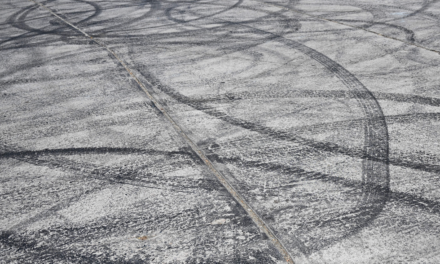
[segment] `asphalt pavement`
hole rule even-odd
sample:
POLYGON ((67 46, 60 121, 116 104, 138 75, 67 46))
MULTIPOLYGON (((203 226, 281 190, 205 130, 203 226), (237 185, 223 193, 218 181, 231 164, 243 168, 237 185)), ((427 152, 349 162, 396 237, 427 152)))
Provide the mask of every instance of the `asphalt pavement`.
POLYGON ((341 0, 225 0, 221 1, 151 0, 112 1, 60 0, 0 0, 0 263, 391 263, 440 263, 440 0, 379 1, 341 0))

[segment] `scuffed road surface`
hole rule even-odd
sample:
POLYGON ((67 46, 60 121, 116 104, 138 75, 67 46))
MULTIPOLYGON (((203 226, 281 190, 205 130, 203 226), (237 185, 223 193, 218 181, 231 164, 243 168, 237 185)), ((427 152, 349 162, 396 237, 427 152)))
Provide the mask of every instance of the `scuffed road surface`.
MULTIPOLYGON (((369 4, 359 1, 228 1, 105 1, 58 0, 40 2, 117 53, 181 128, 271 229, 297 263, 440 263, 440 140, 439 37, 440 1, 378 1, 369 4)), ((32 1, 2 1, 0 12, 0 167, 1 174, 0 255, 3 263, 284 263, 285 259, 271 240, 264 234, 171 125, 112 54, 32 1)))

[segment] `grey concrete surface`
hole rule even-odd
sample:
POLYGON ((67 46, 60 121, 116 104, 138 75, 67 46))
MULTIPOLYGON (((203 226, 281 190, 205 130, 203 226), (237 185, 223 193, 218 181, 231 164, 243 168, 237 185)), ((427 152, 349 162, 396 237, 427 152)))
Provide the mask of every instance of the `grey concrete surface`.
POLYGON ((440 73, 440 0, 377 1, 316 0, 132 1, 52 0, 46 1, 0 0, 0 263, 386 263, 440 263, 440 73))

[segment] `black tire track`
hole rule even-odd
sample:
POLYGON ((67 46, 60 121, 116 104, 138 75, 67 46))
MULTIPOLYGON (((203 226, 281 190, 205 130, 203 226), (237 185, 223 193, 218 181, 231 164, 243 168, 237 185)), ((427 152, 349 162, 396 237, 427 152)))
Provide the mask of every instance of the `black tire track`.
MULTIPOLYGON (((54 160, 41 159, 41 157, 49 157, 61 155, 108 154, 112 154, 125 155, 129 154, 144 155, 159 155, 172 156, 181 155, 190 157, 193 160, 198 161, 198 157, 189 149, 182 149, 178 151, 160 151, 152 149, 148 150, 128 148, 68 148, 66 149, 57 149, 34 151, 23 151, 7 152, 0 154, 0 159, 15 159, 36 165, 49 167, 57 169, 61 168, 78 172, 87 175, 95 174, 96 176, 97 171, 103 175, 105 174, 103 170, 96 170, 93 166, 89 168, 82 163, 78 164, 73 163, 67 166, 63 159, 58 158, 54 160)), ((365 183, 359 181, 355 181, 333 176, 318 172, 308 171, 300 168, 273 163, 268 163, 256 161, 249 161, 238 158, 228 158, 219 156, 216 154, 210 154, 209 158, 217 162, 225 164, 231 163, 244 168, 254 167, 269 172, 277 171, 276 172, 288 175, 295 175, 295 179, 291 183, 299 182, 302 180, 316 180, 333 183, 354 189, 358 189, 365 188, 365 183)), ((370 183, 369 189, 375 189, 383 195, 390 195, 391 200, 400 204, 425 210, 432 214, 440 214, 440 203, 435 201, 413 195, 400 192, 389 192, 380 186, 370 183)), ((361 204, 360 206, 342 215, 337 215, 323 219, 307 223, 307 228, 328 228, 342 221, 350 222, 351 218, 355 217, 360 218, 370 218, 370 214, 364 212, 373 209, 367 204, 361 204)), ((55 205, 45 212, 39 214, 25 222, 17 224, 17 227, 22 227, 29 224, 50 216, 67 205, 80 199, 83 194, 55 205)), ((142 183, 133 175, 139 173, 132 170, 120 171, 122 177, 119 175, 115 178, 120 180, 113 181, 106 176, 104 180, 111 181, 108 183, 129 184, 131 178, 137 182, 142 183)), ((111 228, 107 224, 103 230, 98 226, 96 232, 103 236, 111 231, 114 232, 115 228, 123 229, 124 225, 123 222, 111 228)), ((354 230, 339 239, 345 238, 356 232, 360 231, 369 221, 364 221, 362 225, 351 226, 354 230)), ((217 182, 212 180, 202 184, 210 190, 221 188, 217 182)), ((319 246, 314 245, 313 250, 319 250, 327 246, 326 244, 319 246)), ((187 188, 180 182, 176 182, 175 188, 183 187, 187 188)), ((6 245, 15 247, 17 244, 1 241, 6 245)), ((8 234, 7 238, 15 232, 5 231, 3 235, 8 234)), ((204 188, 199 181, 196 188, 204 188)), ((138 225, 145 225, 145 222, 141 221, 138 225)), ((128 224, 133 222, 134 220, 130 218, 128 224)), ((69 231, 65 231, 76 233, 82 231, 69 231)), ((75 241, 79 241, 83 238, 79 237, 75 241)), ((160 179, 156 178, 155 185, 160 179)), ((161 179, 165 183, 168 179, 161 179)), ((335 243, 331 240, 326 243, 335 243)), ((73 252, 68 254, 77 254, 73 252)), ((103 189, 106 185, 99 189, 103 189)), ((283 188, 291 188, 287 186, 283 188)), ((88 232, 91 228, 87 228, 88 232)))
MULTIPOLYGON (((201 227, 187 219, 202 221, 204 217, 200 212, 212 210, 208 207, 204 208, 186 209, 172 215, 166 214, 153 215, 148 217, 144 215, 125 216, 114 219, 105 219, 104 223, 99 222, 73 227, 54 226, 50 229, 46 229, 33 231, 24 236, 14 229, 21 229, 27 225, 48 217, 72 203, 79 200, 83 196, 102 189, 109 185, 106 184, 56 204, 47 210, 38 214, 24 222, 19 223, 11 229, 0 232, 0 243, 4 249, 8 248, 14 250, 18 254, 25 254, 16 259, 28 264, 42 261, 59 261, 71 263, 138 263, 134 257, 129 260, 116 260, 107 252, 98 257, 94 254, 72 249, 69 245, 88 241, 91 237, 103 239, 114 234, 123 233, 126 229, 137 230, 141 233, 164 229, 178 221, 179 229, 195 232, 201 227), (50 235, 50 240, 58 241, 56 245, 39 237, 50 235)), ((87 148, 48 149, 33 151, 8 151, 0 154, 0 159, 15 159, 40 166, 73 171, 87 176, 96 173, 96 169, 83 163, 79 164, 72 163, 68 165, 60 156, 96 154, 137 155, 150 155, 172 157, 181 156, 188 157, 194 162, 201 163, 198 156, 188 148, 175 151, 163 151, 152 149, 118 148, 87 148), (56 157, 56 159, 43 159, 48 157, 56 157)), ((184 182, 169 178, 157 177, 154 179, 155 185, 163 186, 171 181, 175 182, 174 190, 182 189, 188 189, 188 192, 192 192, 191 188, 205 188, 210 191, 223 188, 219 182, 213 179, 200 179, 186 187, 184 182)), ((252 221, 236 203, 231 203, 235 217, 230 219, 233 225, 254 227, 252 221)), ((231 257, 231 263, 238 263, 234 261, 249 255, 260 255, 261 260, 267 259, 266 264, 274 261, 261 251, 255 252, 245 248, 245 252, 234 252, 233 256, 227 256, 222 260, 225 261, 231 257)), ((134 178, 132 174, 136 174, 143 168, 135 168, 136 171, 130 170, 120 171, 121 180, 109 183, 128 184, 127 179, 134 178)), ((261 239, 260 234, 257 231, 247 243, 261 239)), ((198 244, 194 238, 190 243, 198 244)), ((180 167, 182 163, 176 161, 180 167)), ((142 181, 136 178, 136 182, 142 181)))
POLYGON ((405 37, 407 42, 412 43, 416 42, 415 35, 414 31, 411 30, 407 28, 389 23, 385 22, 371 21, 360 20, 346 19, 332 19, 332 20, 340 22, 359 23, 364 23, 367 25, 362 25, 361 28, 366 29, 370 28, 376 25, 380 25, 396 29, 405 33, 405 37))
MULTIPOLYGON (((208 18, 211 18, 215 16, 226 12, 238 7, 242 4, 244 0, 238 0, 236 3, 231 6, 227 7, 222 10, 213 13, 208 15, 203 15, 193 19, 186 20, 182 20, 174 18, 173 17, 173 21, 182 24, 189 23, 195 21, 208 18)), ((174 9, 180 7, 178 6, 172 6, 174 7, 167 8, 165 11, 165 15, 170 18, 171 17, 172 17, 171 13, 174 9)), ((203 3, 204 6, 206 6, 206 3, 203 3)), ((211 3, 210 3, 211 6, 215 4, 211 3)), ((196 13, 192 12, 190 13, 194 14, 196 13)))
MULTIPOLYGON (((144 155, 159 155, 172 157, 175 156, 186 156, 191 158, 195 162, 200 164, 200 159, 190 149, 185 148, 175 151, 164 151, 153 149, 119 148, 111 147, 85 147, 83 148, 48 149, 29 151, 8 151, 0 153, 0 159, 15 159, 36 165, 50 167, 57 169, 62 168, 63 163, 57 160, 60 158, 54 159, 42 159, 45 157, 50 157, 62 155, 67 155, 108 154, 129 155, 127 154, 144 155)), ((292 181, 295 182, 299 181, 303 178, 309 180, 314 180, 327 181, 349 187, 361 187, 363 183, 361 182, 330 175, 321 172, 309 171, 296 167, 288 166, 271 162, 248 161, 238 157, 223 157, 214 153, 210 153, 209 156, 214 161, 224 164, 230 163, 245 167, 253 167, 265 170, 269 172, 276 171, 287 175, 291 175, 299 173, 297 178, 292 181)), ((438 207, 439 202, 434 201, 408 194, 397 192, 391 192, 391 196, 396 197, 403 201, 409 201, 414 200, 412 205, 440 214, 440 207, 438 207), (433 206, 426 206, 422 203, 430 204, 433 206)), ((77 172, 81 171, 85 174, 100 172, 93 166, 86 166, 85 164, 71 163, 72 164, 64 169, 77 172)), ((126 170, 123 174, 127 175, 143 168, 139 167, 134 170, 126 170)), ((372 182, 373 188, 380 188, 380 186, 376 186, 372 182)))
MULTIPOLYGON (((367 210, 372 218, 362 222, 361 226, 365 226, 381 212, 388 198, 389 186, 388 151, 388 133, 384 117, 381 109, 377 101, 371 92, 357 80, 358 79, 340 65, 319 52, 297 42, 292 40, 286 39, 279 35, 237 22, 229 22, 239 27, 251 28, 257 35, 269 35, 269 40, 276 41, 301 52, 321 64, 329 71, 337 76, 354 95, 355 98, 364 111, 366 121, 364 130, 365 136, 365 142, 363 151, 354 156, 363 156, 363 179, 365 188, 363 194, 362 203, 373 210, 367 210)), ((341 147, 303 139, 253 123, 228 116, 224 113, 194 102, 189 98, 163 85, 157 80, 145 71, 141 71, 146 79, 156 87, 170 96, 178 102, 183 103, 214 117, 236 126, 273 137, 293 141, 323 150, 353 155, 351 150, 344 150, 341 147)), ((177 20, 168 16, 173 21, 180 22, 177 20)), ((224 22, 222 19, 217 21, 224 22)), ((311 252, 302 252, 307 254, 311 252)))
MULTIPOLYGON (((377 108, 378 104, 372 103, 367 103, 363 102, 364 106, 364 110, 366 113, 370 112, 371 117, 366 117, 365 120, 371 120, 373 121, 368 121, 370 126, 368 129, 366 126, 366 130, 365 134, 370 136, 379 135, 381 134, 377 132, 372 132, 368 130, 375 129, 382 129, 385 122, 385 120, 381 114, 373 111, 377 108), (375 124, 376 122, 382 124, 375 124)), ((342 81, 348 79, 348 83, 344 83, 348 86, 355 86, 353 87, 360 86, 354 81, 349 79, 343 71, 339 71, 339 69, 331 69, 331 62, 329 65, 325 58, 323 60, 322 57, 320 63, 324 65, 332 72, 334 71, 340 78, 342 81)), ((367 160, 371 160, 377 162, 385 163, 387 166, 387 159, 382 159, 386 156, 382 154, 387 150, 382 148, 379 154, 375 156, 369 154, 373 154, 376 152, 372 151, 368 152, 368 148, 364 154, 360 155, 360 157, 364 157, 367 160)), ((355 90, 353 98, 359 100, 367 101, 372 100, 374 101, 374 96, 370 94, 370 96, 367 91, 367 96, 362 95, 362 89, 357 89, 359 90, 355 90)), ((275 131, 268 131, 264 132, 266 128, 256 126, 251 124, 245 129, 254 129, 258 130, 259 129, 264 133, 268 134, 268 133, 276 136, 277 132, 275 131)), ((366 146, 367 145, 373 146, 373 148, 380 145, 379 143, 383 143, 385 140, 385 138, 381 138, 380 140, 366 142, 366 146)), ((373 164, 366 164, 364 168, 368 171, 373 171, 378 167, 373 164)), ((241 122, 242 128, 244 121, 237 120, 237 126, 241 122)), ((187 98, 181 98, 180 102, 184 102, 187 98)), ((198 107, 205 107, 205 110, 209 112, 211 110, 206 110, 206 107, 202 105, 198 107)), ((317 147, 321 146, 321 150, 323 145, 316 144, 317 147)), ((383 196, 387 196, 385 194, 386 188, 383 192, 383 196)), ((335 148, 336 152, 338 152, 339 148, 335 148)), ((366 189, 376 188, 376 187, 369 187, 366 189)), ((307 53, 307 49, 302 48, 304 52, 304 49, 307 53)), ((270 40, 274 39, 271 36, 269 39, 270 40)), ((312 55, 313 57, 313 52, 310 52, 312 55)), ((365 199, 370 199, 369 197, 365 199)), ((232 122, 233 123, 236 121, 232 122)))
MULTIPOLYGON (((59 26, 50 30, 46 30, 32 27, 26 24, 26 20, 27 16, 32 12, 38 9, 38 7, 34 5, 30 6, 22 9, 8 18, 8 23, 14 27, 23 30, 30 32, 36 33, 40 35, 44 34, 53 35, 69 35, 67 36, 76 35, 80 36, 76 32, 72 31, 62 23, 58 25, 51 24, 54 26, 59 26)), ((95 3, 83 0, 75 0, 75 1, 86 4, 90 5, 94 8, 94 12, 90 15, 83 19, 74 23, 80 25, 85 22, 98 16, 101 12, 99 5, 95 3)), ((66 19, 68 15, 75 14, 83 14, 91 12, 89 11, 82 11, 80 12, 70 12, 67 14, 63 14, 62 17, 66 19)), ((56 0, 45 1, 45 4, 50 4, 56 0)))
MULTIPOLYGON (((367 99, 369 94, 363 93, 356 94, 350 91, 338 90, 292 90, 285 92, 276 91, 271 93, 257 92, 225 93, 227 94, 205 96, 198 98, 185 98, 195 104, 202 104, 220 102, 227 102, 245 100, 257 98, 261 99, 276 98, 309 98, 350 99, 356 99, 356 96, 367 99)), ((284 133, 302 133, 308 131, 312 131, 317 132, 322 131, 326 131, 337 128, 347 128, 363 124, 367 118, 360 119, 330 122, 291 128, 288 132, 271 129, 271 134, 284 133)), ((440 98, 417 96, 419 95, 388 93, 375 92, 373 93, 377 100, 385 100, 398 102, 419 104, 440 107, 440 98)), ((392 165, 433 173, 440 173, 440 166, 438 165, 419 162, 415 162, 412 157, 407 157, 402 153, 402 155, 395 155, 402 158, 389 157, 388 162, 392 165)), ((440 121, 440 113, 420 113, 416 114, 407 114, 392 116, 385 116, 386 123, 404 123, 412 121, 415 117, 419 120, 431 120, 440 121)), ((383 160, 370 156, 366 156, 362 155, 360 150, 347 149, 341 146, 339 149, 344 149, 343 152, 338 152, 336 148, 329 148, 324 150, 326 151, 346 154, 352 157, 367 158, 373 159, 386 164, 387 160, 383 160)), ((376 122, 377 118, 371 121, 376 122)), ((331 146, 332 142, 327 144, 331 146)), ((208 108, 215 108, 206 106, 208 108)), ((297 136, 295 138, 302 138, 297 136)))

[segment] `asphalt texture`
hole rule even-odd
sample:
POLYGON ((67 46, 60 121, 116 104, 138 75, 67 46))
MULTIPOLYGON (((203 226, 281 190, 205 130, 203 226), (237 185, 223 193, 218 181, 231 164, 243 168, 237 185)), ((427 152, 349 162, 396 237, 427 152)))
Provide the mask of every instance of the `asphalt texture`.
POLYGON ((0 0, 0 263, 342 263, 440 263, 440 0, 379 1, 315 0, 164 1, 0 0))

